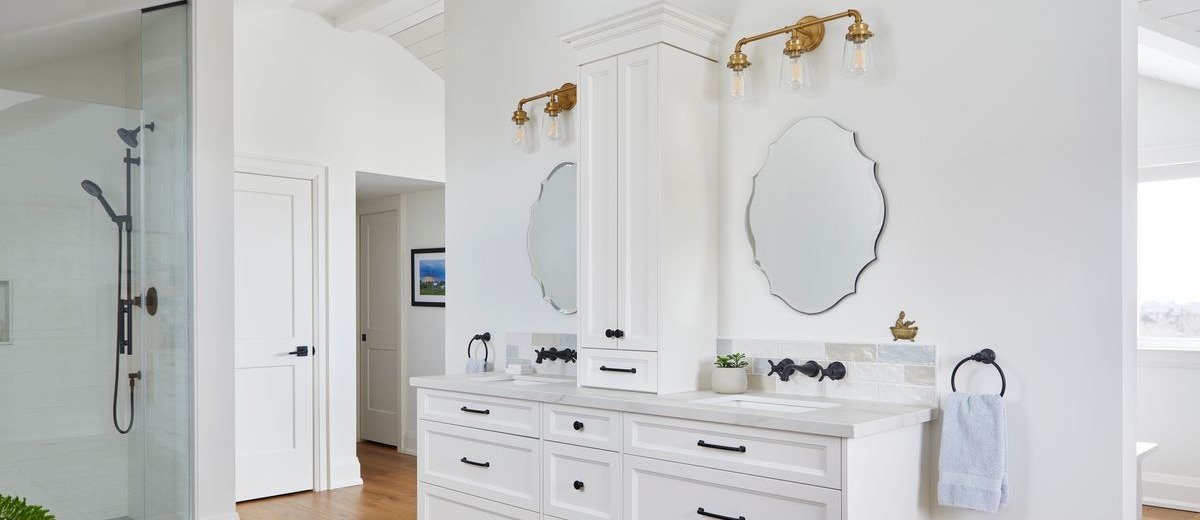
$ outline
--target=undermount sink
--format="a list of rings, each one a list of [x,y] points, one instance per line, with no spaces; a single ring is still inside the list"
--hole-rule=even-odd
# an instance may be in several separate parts
[[[515,386],[526,386],[552,384],[558,384],[570,382],[570,379],[520,375],[504,375],[496,376],[496,377],[480,379],[479,381],[494,384],[503,384]]]
[[[695,404],[705,404],[738,408],[749,410],[774,411],[792,413],[804,413],[836,407],[840,404],[767,397],[754,395],[731,395],[690,401]]]

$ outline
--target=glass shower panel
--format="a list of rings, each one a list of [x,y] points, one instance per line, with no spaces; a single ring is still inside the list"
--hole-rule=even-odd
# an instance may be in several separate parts
[[[18,71],[0,75],[0,468],[0,495],[17,496],[48,509],[61,520],[186,520],[192,518],[192,422],[191,195],[187,4],[114,15],[56,31],[89,34],[88,25],[107,28],[108,41],[78,44],[72,59],[56,63],[122,63],[113,70],[56,65],[64,80],[46,84]]]
[[[156,315],[141,314],[139,326],[142,345],[139,361],[145,369],[144,392],[139,394],[144,400],[141,451],[144,485],[131,485],[131,505],[139,503],[134,495],[141,493],[142,515],[131,507],[131,517],[150,520],[187,518],[180,514],[190,511],[191,481],[191,314],[191,177],[189,171],[188,35],[187,6],[177,6],[144,12],[142,18],[142,128],[153,128],[142,143],[141,232],[134,239],[141,247],[138,281],[145,292],[153,288],[159,302]]]

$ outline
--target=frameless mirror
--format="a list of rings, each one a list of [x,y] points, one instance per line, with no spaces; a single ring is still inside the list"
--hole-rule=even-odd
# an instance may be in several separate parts
[[[567,162],[556,166],[542,183],[539,197],[532,207],[527,242],[533,276],[540,286],[545,300],[562,314],[573,314],[577,311],[576,256],[577,212],[576,189],[576,164]]]
[[[817,314],[828,310],[855,291],[859,275],[876,257],[876,245],[885,221],[885,200],[875,175],[875,162],[861,154],[852,133],[826,118],[807,118],[796,123],[769,147],[766,162],[754,178],[754,186],[748,208],[748,230],[756,264],[767,277],[771,293],[795,310],[805,314]]]

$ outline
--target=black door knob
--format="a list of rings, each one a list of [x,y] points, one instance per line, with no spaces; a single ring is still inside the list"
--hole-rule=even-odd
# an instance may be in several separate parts
[[[576,480],[573,484],[574,489],[579,490],[583,490],[584,486],[584,484],[582,481]]]
[[[573,426],[574,430],[579,431],[580,431],[584,428],[584,424],[580,421],[574,421]]]

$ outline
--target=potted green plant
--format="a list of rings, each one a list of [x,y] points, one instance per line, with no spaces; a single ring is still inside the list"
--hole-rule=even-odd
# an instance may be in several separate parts
[[[27,504],[25,499],[4,495],[0,495],[0,520],[54,520],[57,518],[47,510],[40,506]]]
[[[714,392],[726,394],[735,394],[744,392],[747,388],[747,377],[746,368],[749,364],[744,353],[732,353],[727,355],[720,355],[716,357],[715,367],[712,372],[711,385]]]

